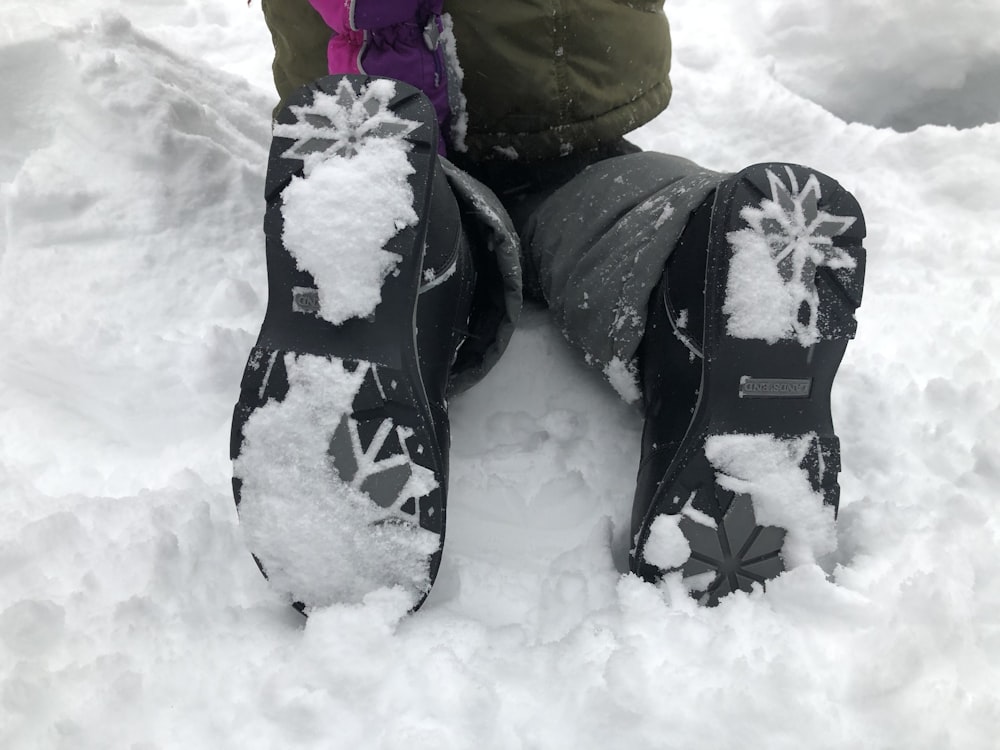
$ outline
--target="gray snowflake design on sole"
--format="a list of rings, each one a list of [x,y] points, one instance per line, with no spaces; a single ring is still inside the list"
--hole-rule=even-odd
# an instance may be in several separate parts
[[[804,346],[810,346],[820,339],[817,325],[819,297],[816,287],[817,268],[853,269],[856,261],[833,241],[845,233],[857,221],[855,216],[837,216],[819,208],[822,197],[820,180],[812,173],[801,186],[794,170],[785,166],[786,182],[770,168],[766,170],[771,195],[762,199],[758,206],[745,206],[739,212],[748,227],[729,233],[728,239],[734,253],[735,276],[731,273],[726,306],[730,319],[729,332],[739,338],[794,338]],[[763,320],[761,299],[771,320]],[[771,293],[761,296],[762,289]]]
[[[420,124],[400,117],[389,109],[389,104],[396,92],[395,82],[385,79],[374,79],[356,92],[351,81],[345,78],[340,81],[334,95],[316,89],[311,105],[291,105],[288,110],[297,118],[295,123],[275,123],[274,136],[289,138],[295,142],[283,154],[284,158],[299,159],[304,162],[304,173],[307,177],[314,166],[334,156],[351,157],[371,139],[401,140],[418,128]]]
[[[380,414],[367,419],[360,413],[343,415],[330,441],[329,452],[333,466],[342,481],[365,494],[375,503],[390,513],[384,520],[396,520],[418,525],[421,513],[421,499],[426,497],[439,485],[432,471],[413,460],[407,441],[414,437],[414,430],[396,423],[394,419]],[[365,388],[374,385],[384,401],[385,391],[376,364],[360,363],[359,369],[364,373]]]
[[[692,549],[691,557],[682,568],[682,574],[697,599],[704,604],[715,605],[721,597],[733,591],[751,591],[754,584],[764,584],[785,570],[781,554],[786,531],[778,527],[757,525],[751,498],[747,495],[738,495],[715,487],[714,503],[721,513],[721,520],[713,526],[702,524],[685,515],[678,525]]]

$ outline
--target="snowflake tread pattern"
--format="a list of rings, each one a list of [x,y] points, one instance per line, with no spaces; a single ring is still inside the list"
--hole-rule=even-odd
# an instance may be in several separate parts
[[[265,230],[268,277],[268,307],[246,369],[232,423],[230,455],[241,467],[232,482],[237,509],[242,507],[244,487],[253,494],[247,512],[261,496],[252,480],[259,468],[245,459],[252,448],[244,429],[264,410],[269,440],[276,440],[275,459],[294,462],[286,468],[289,477],[308,476],[310,483],[304,493],[290,485],[274,493],[293,528],[326,498],[344,518],[357,520],[358,546],[379,556],[372,566],[362,554],[355,572],[349,562],[330,570],[302,569],[302,581],[285,586],[283,593],[326,587],[319,581],[357,579],[409,587],[419,608],[438,571],[444,539],[447,495],[447,430],[436,422],[437,393],[425,390],[413,328],[425,247],[426,219],[436,167],[438,136],[434,107],[420,91],[404,83],[358,75],[322,77],[292,92],[276,115],[265,182]],[[285,246],[285,189],[325,164],[331,167],[380,150],[398,152],[401,145],[413,172],[406,177],[418,221],[399,230],[383,248],[400,257],[393,273],[383,280],[381,301],[373,314],[335,324],[318,315],[317,282]],[[274,557],[286,556],[294,563],[314,553],[321,556],[344,545],[342,524],[326,532],[318,525],[298,540],[284,540]],[[290,383],[287,363],[305,358],[312,380]],[[259,474],[264,477],[274,466],[261,456]],[[314,602],[292,600],[301,612]],[[285,430],[290,437],[287,452],[280,444]],[[371,532],[371,544],[365,543],[364,528]],[[316,358],[329,360],[329,371]],[[303,369],[291,371],[298,379]]]
[[[365,494],[385,512],[382,520],[413,524],[437,532],[435,503],[439,484],[432,469],[424,464],[429,456],[415,430],[407,425],[415,423],[412,396],[401,374],[367,361],[342,359],[344,371],[354,374],[363,373],[361,384],[352,402],[352,409],[342,416],[330,439],[329,454],[332,471],[347,485]],[[271,400],[283,401],[289,388],[283,353],[255,348],[244,374],[243,392],[255,394],[255,399],[240,406],[247,414]]]
[[[781,554],[786,533],[783,528],[757,524],[751,495],[734,493],[719,486],[714,469],[702,455],[689,464],[688,482],[678,484],[673,511],[684,514],[678,525],[691,547],[691,557],[681,568],[683,578],[689,583],[694,597],[707,606],[715,606],[723,596],[738,590],[750,592],[755,584],[764,585],[786,569]],[[839,441],[835,436],[823,437],[812,436],[803,439],[797,461],[807,471],[812,487],[822,495],[824,503],[836,509],[839,502],[839,485],[837,479],[840,470]],[[699,521],[698,516],[712,519],[714,527]],[[699,513],[688,515],[684,510],[688,505]]]
[[[368,141],[375,139],[402,140],[418,129],[420,123],[400,117],[388,107],[396,91],[391,81],[374,81],[358,93],[347,79],[341,79],[334,95],[318,89],[309,105],[290,105],[289,110],[295,118],[295,123],[275,123],[273,135],[290,139],[291,143],[282,154],[283,158],[302,160],[306,176],[315,165],[336,157],[350,158]]]
[[[864,252],[854,241],[858,212],[848,205],[839,210],[825,195],[819,177],[811,172],[806,175],[786,165],[763,169],[765,182],[759,179],[750,183],[760,199],[757,205],[745,205],[739,213],[745,227],[735,235],[753,235],[764,240],[769,249],[771,258],[787,289],[798,302],[798,313],[792,324],[792,334],[804,347],[822,339],[853,337],[856,327],[852,312],[860,305],[861,283],[863,278]]]
[[[414,460],[410,450],[418,451],[420,444],[414,444],[415,435],[413,430],[397,422],[395,418],[386,414],[389,399],[377,365],[363,362],[358,365],[365,370],[364,380],[354,403],[354,412],[343,416],[331,439],[329,453],[333,468],[345,483],[365,494],[397,521],[419,524],[422,513],[434,512],[420,502],[438,486],[432,471]]]
[[[707,502],[713,509],[712,517],[716,520],[716,528],[707,527],[686,516],[682,518],[679,525],[692,549],[691,558],[681,569],[684,578],[689,580],[710,574],[710,581],[707,586],[693,588],[693,595],[705,604],[715,605],[722,596],[737,590],[750,591],[754,584],[763,584],[784,570],[781,554],[785,533],[783,529],[756,524],[751,498],[747,495],[735,495],[712,484],[703,490],[711,496]]]
[[[762,437],[796,446],[796,451],[780,469],[802,494],[801,501],[814,506],[819,498],[836,515],[840,497],[840,444],[834,430],[830,396],[836,373],[857,325],[854,314],[861,301],[866,263],[864,215],[856,199],[832,178],[798,164],[754,164],[718,184],[705,230],[707,234],[704,318],[698,398],[684,437],[668,458],[647,462],[661,476],[653,486],[648,472],[642,490],[651,493],[633,519],[632,570],[652,583],[679,572],[688,590],[700,601],[712,606],[729,592],[750,589],[774,578],[791,562],[784,558],[785,534],[823,546],[805,518],[830,518],[822,508],[794,508],[795,498],[782,498],[777,515],[796,527],[785,529],[758,523],[756,502],[765,501],[773,513],[778,506],[769,499],[729,491],[748,486],[717,475],[706,454],[709,440],[724,436]],[[653,525],[659,515],[674,516],[691,549],[689,559],[672,570],[660,569],[645,556]]]

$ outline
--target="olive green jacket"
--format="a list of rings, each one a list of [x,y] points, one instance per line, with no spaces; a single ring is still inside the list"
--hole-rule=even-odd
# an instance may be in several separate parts
[[[671,92],[669,79],[670,37],[662,0],[445,0],[445,11],[452,16],[459,64],[464,72],[462,91],[467,101],[467,128],[464,140],[470,159],[504,158],[541,159],[589,149],[618,138],[654,118],[667,107]],[[263,8],[275,45],[274,78],[280,97],[285,98],[295,88],[326,73],[326,48],[330,31],[306,0],[263,0]]]

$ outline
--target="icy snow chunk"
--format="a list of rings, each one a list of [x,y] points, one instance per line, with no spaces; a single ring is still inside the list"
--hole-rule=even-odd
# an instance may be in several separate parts
[[[294,177],[282,193],[283,242],[299,268],[310,273],[318,284],[319,316],[335,325],[354,317],[368,317],[380,303],[382,281],[395,269],[400,256],[385,249],[386,243],[406,227],[417,223],[412,190],[406,179],[415,171],[407,158],[408,145],[402,138],[418,124],[398,117],[387,106],[396,89],[393,81],[375,80],[357,95],[346,78],[339,86],[336,96],[317,91],[311,105],[290,107],[298,122],[275,125],[275,134],[296,140],[284,156],[304,160],[303,177]]]
[[[728,317],[727,330],[730,335],[744,339],[765,339],[769,344],[791,337],[800,299],[788,287],[773,261],[767,239],[746,229],[738,233],[732,233],[729,238],[735,250],[729,269],[726,300],[722,309]]]
[[[602,369],[605,376],[616,391],[626,403],[633,403],[639,400],[641,393],[639,389],[635,365],[629,362],[625,362],[616,356]]]
[[[670,570],[682,567],[688,560],[691,554],[690,546],[679,525],[682,516],[674,515],[660,514],[652,523],[647,541],[643,551],[644,559],[663,570]]]
[[[393,510],[381,508],[353,482],[346,481],[332,467],[328,453],[333,436],[360,387],[367,370],[363,366],[349,373],[338,359],[287,354],[285,360],[290,388],[283,402],[273,400],[256,410],[245,423],[243,451],[234,465],[234,475],[242,480],[240,519],[249,547],[260,561],[273,587],[295,600],[317,606],[361,600],[365,594],[383,587],[400,586],[415,595],[429,586],[429,556],[438,549],[439,537],[405,520]],[[429,491],[428,487],[410,489]]]
[[[793,171],[786,167],[790,190],[774,172],[767,170],[772,197],[762,199],[758,207],[746,206],[739,214],[749,226],[726,235],[733,252],[730,264],[723,310],[728,317],[727,330],[730,335],[744,339],[763,339],[770,343],[785,339],[796,339],[804,346],[815,344],[820,338],[817,322],[819,297],[815,287],[815,274],[818,267],[853,268],[856,262],[831,241],[855,224],[855,217],[833,215],[818,209],[821,193],[818,178],[812,174],[801,189]]]
[[[362,146],[354,158],[333,157],[315,166],[307,178],[293,178],[282,194],[284,223],[283,241],[299,267],[313,275],[319,290],[319,316],[335,325],[354,317],[368,317],[381,301],[381,287],[384,280],[396,267],[400,256],[384,249],[387,242],[405,227],[416,224],[418,217],[412,205],[413,193],[405,178],[414,171],[406,157],[405,147],[401,143],[385,140],[373,140]]]
[[[814,563],[816,559],[833,551],[837,547],[833,508],[824,504],[822,494],[813,490],[807,471],[802,465],[816,438],[816,434],[810,433],[796,438],[781,438],[768,434],[735,434],[710,436],[706,441],[705,455],[717,472],[717,481],[723,488],[737,493],[750,495],[758,525],[782,527],[787,532],[782,555],[788,567]]]

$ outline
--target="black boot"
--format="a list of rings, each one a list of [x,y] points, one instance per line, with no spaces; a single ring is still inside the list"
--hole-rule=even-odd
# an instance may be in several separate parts
[[[632,517],[632,570],[652,582],[677,569],[694,597],[710,605],[732,590],[746,590],[777,575],[786,568],[828,553],[839,496],[840,452],[830,413],[830,388],[846,347],[856,330],[854,311],[860,303],[865,270],[864,219],[855,198],[829,177],[796,165],[768,164],[753,166],[726,180],[692,215],[652,300],[641,356],[646,415],[642,453]]]
[[[265,227],[269,293],[267,312],[243,378],[232,426],[231,455],[234,461],[234,493],[249,548],[269,582],[300,609],[358,600],[378,588],[398,586],[410,594],[414,609],[423,602],[437,574],[444,537],[448,471],[449,431],[445,397],[449,373],[467,328],[475,277],[456,202],[436,158],[437,128],[434,109],[424,95],[406,84],[357,76],[323,78],[296,92],[277,117],[267,173]],[[382,247],[370,247],[368,213],[380,211],[388,239]],[[382,298],[359,295],[374,283]],[[323,215],[323,202],[333,198],[332,216]],[[383,206],[399,204],[401,191],[404,199],[395,216]],[[319,213],[296,210],[303,199]],[[375,164],[370,173],[356,174],[360,164]]]

